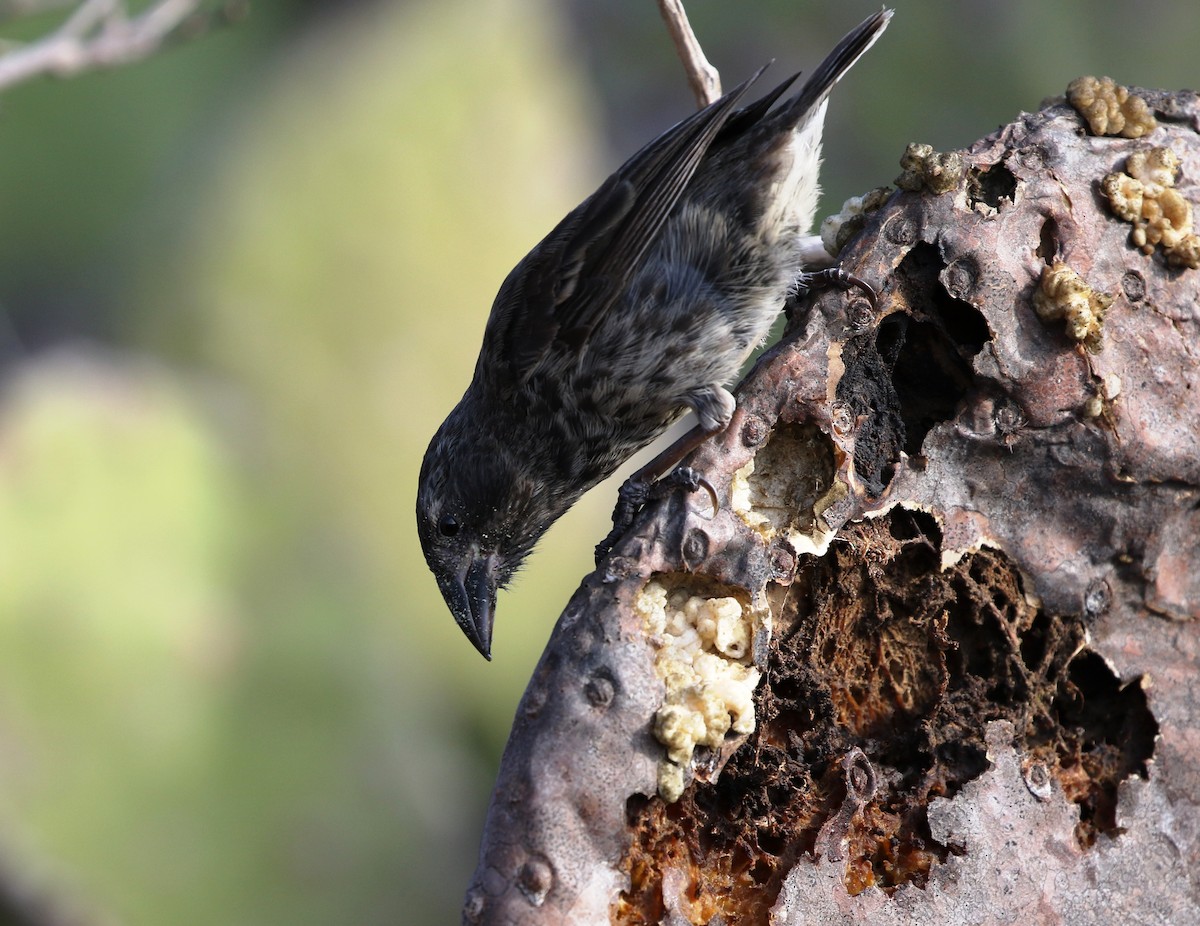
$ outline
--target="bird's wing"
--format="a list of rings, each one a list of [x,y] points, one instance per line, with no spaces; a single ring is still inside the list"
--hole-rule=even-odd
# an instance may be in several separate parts
[[[496,338],[515,382],[526,381],[556,340],[570,350],[581,350],[591,331],[625,288],[713,142],[727,122],[753,110],[754,122],[766,111],[755,106],[735,114],[734,109],[751,84],[759,77],[761,70],[744,83],[667,131],[635,154],[590,197],[574,210],[512,271],[502,287],[492,311],[487,337]]]

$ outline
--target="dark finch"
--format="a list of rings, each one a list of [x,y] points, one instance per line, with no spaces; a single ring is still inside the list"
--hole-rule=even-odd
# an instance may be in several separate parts
[[[543,534],[586,490],[605,478],[689,408],[697,414],[702,433],[717,433],[729,422],[736,401],[725,387],[767,333],[789,294],[805,283],[803,242],[816,212],[822,124],[831,88],[886,28],[892,12],[883,10],[863,22],[839,43],[798,93],[772,109],[794,78],[745,108],[736,108],[757,75],[647,144],[555,228],[508,274],[493,305],[472,382],[429,445],[420,474],[417,504],[418,531],[427,562],[456,621],[483,655],[489,659],[496,597]]]

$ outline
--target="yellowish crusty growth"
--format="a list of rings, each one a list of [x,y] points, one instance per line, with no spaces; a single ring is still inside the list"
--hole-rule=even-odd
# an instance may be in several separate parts
[[[667,759],[659,764],[658,789],[664,800],[675,801],[681,796],[685,783],[685,771],[697,746],[721,747],[727,733],[746,734],[755,730],[753,693],[761,674],[750,664],[753,635],[759,624],[758,616],[734,597],[711,597],[695,594],[681,583],[671,587],[659,579],[651,579],[634,600],[634,607],[657,650],[655,667],[666,688],[665,700],[655,716],[654,734],[667,749]]]
[[[961,182],[965,174],[965,166],[962,153],[958,151],[938,153],[929,144],[910,143],[900,161],[903,172],[895,181],[898,187],[915,192],[925,187],[936,195],[955,189]]]
[[[1096,352],[1102,349],[1102,324],[1105,313],[1114,300],[1112,296],[1092,289],[1081,276],[1060,260],[1043,270],[1039,287],[1033,295],[1034,307],[1044,322],[1065,320],[1067,334],[1071,339],[1082,342],[1089,351]]]
[[[1179,168],[1179,159],[1170,147],[1156,147],[1134,153],[1127,159],[1124,172],[1110,173],[1102,179],[1101,188],[1115,215],[1133,224],[1132,243],[1147,255],[1152,254],[1156,246],[1161,246],[1169,264],[1194,269],[1200,268],[1200,237],[1194,232],[1192,205],[1174,186]]]
[[[1111,373],[1104,376],[1099,383],[1095,394],[1086,401],[1083,410],[1085,418],[1096,418],[1103,414],[1108,407],[1117,399],[1121,392],[1122,384],[1121,378],[1115,374]]]
[[[760,459],[752,458],[732,475],[730,490],[730,507],[746,525],[756,531],[768,543],[782,533],[796,552],[823,554],[834,532],[821,517],[824,511],[847,494],[847,486],[835,479],[830,482],[822,480],[815,467],[804,468],[802,454],[807,448],[792,441],[790,446],[797,447],[797,453],[792,459],[797,465],[791,468],[768,465],[759,468]],[[796,511],[807,507],[805,500],[811,500],[811,509]]]
[[[1085,118],[1092,134],[1138,138],[1147,134],[1157,127],[1155,116],[1144,100],[1107,77],[1084,76],[1077,78],[1067,86],[1067,101]]]
[[[755,461],[752,457],[747,463],[733,474],[730,487],[730,501],[732,510],[739,515],[747,525],[761,534],[768,540],[775,535],[769,517],[754,508],[751,498],[750,476],[755,472]]]
[[[863,228],[866,215],[881,208],[892,191],[886,187],[879,187],[872,190],[862,196],[856,196],[846,200],[839,212],[825,218],[820,227],[820,236],[825,249],[832,257],[837,257],[847,242]]]
[[[742,467],[733,474],[730,487],[730,509],[769,544],[777,538],[784,538],[795,554],[823,555],[837,531],[823,518],[826,511],[845,497],[850,489],[837,476],[837,452],[830,438],[815,423],[801,425],[788,424],[775,427],[769,441]]]

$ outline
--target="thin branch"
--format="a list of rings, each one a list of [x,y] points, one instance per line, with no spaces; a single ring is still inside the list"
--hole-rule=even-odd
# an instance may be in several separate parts
[[[689,83],[700,107],[706,106],[721,96],[721,84],[719,72],[706,58],[689,22],[681,0],[659,0],[660,11],[685,70]]]
[[[76,0],[0,0],[0,22],[7,22],[21,18],[55,12],[75,5]]]
[[[158,51],[179,27],[199,9],[202,0],[160,0],[136,16],[130,17],[121,0],[85,0],[57,30],[48,35],[0,56],[0,91],[37,76],[70,77],[87,70],[118,66],[143,59]]]
[[[117,0],[85,0],[85,2],[71,14],[55,35],[65,39],[82,40],[104,21],[118,15],[120,11]]]

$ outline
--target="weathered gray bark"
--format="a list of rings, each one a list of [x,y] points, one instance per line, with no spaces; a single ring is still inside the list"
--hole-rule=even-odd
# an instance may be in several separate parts
[[[722,496],[714,516],[701,496],[677,495],[645,512],[604,569],[587,578],[564,612],[521,704],[503,761],[464,918],[469,924],[616,923],[1200,923],[1200,273],[1136,249],[1099,187],[1134,152],[1168,145],[1182,162],[1177,187],[1187,201],[1200,202],[1200,105],[1195,94],[1139,93],[1160,116],[1160,127],[1138,140],[1092,136],[1066,103],[1022,118],[966,150],[941,187],[893,193],[842,253],[842,266],[880,288],[876,309],[855,295],[827,290],[796,308],[794,328],[743,383],[733,424],[691,459]],[[721,657],[762,674],[754,694],[754,730],[694,751],[678,801],[655,795],[665,763],[664,680],[664,632],[647,630],[647,584],[652,578],[675,598],[733,599],[754,633],[752,650]],[[1043,278],[1063,264],[1079,276],[1098,316],[1075,330],[1032,307]]]

